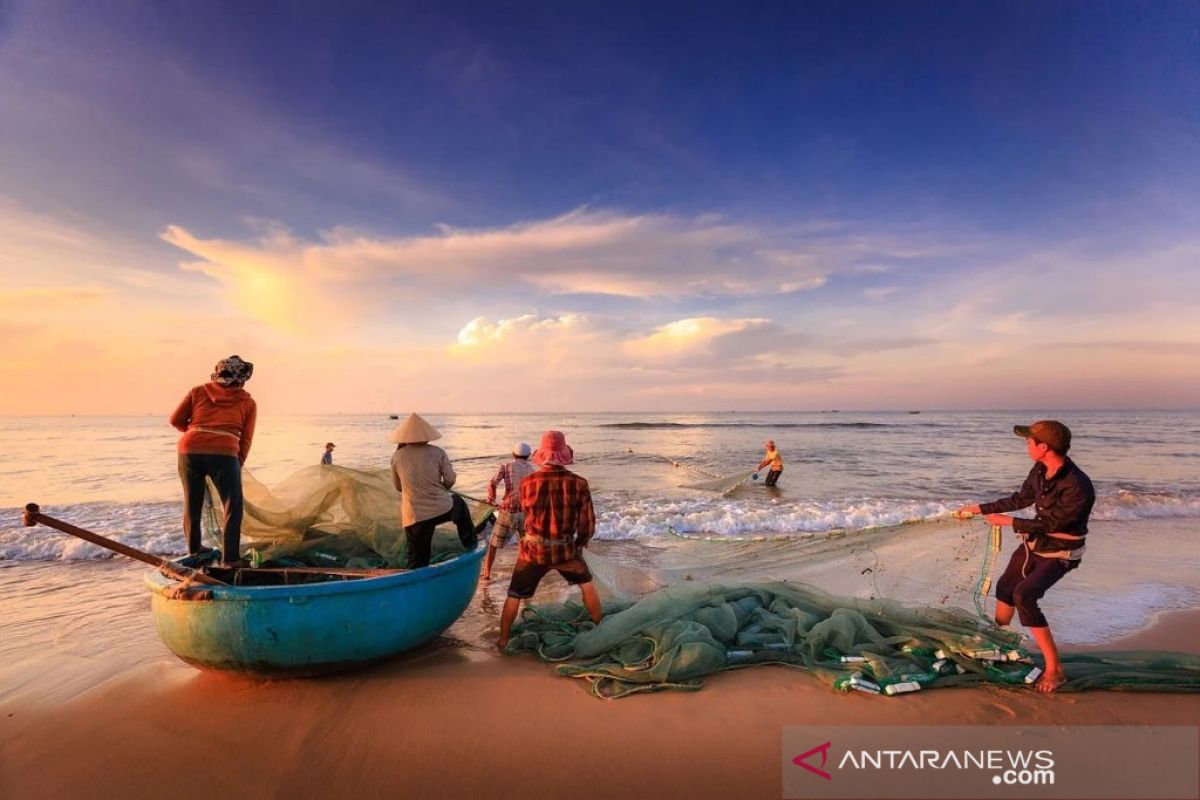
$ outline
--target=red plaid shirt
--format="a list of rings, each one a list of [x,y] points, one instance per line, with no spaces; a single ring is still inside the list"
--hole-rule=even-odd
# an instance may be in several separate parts
[[[534,564],[550,565],[568,562],[577,555],[578,548],[586,546],[595,532],[595,516],[588,482],[582,477],[560,466],[547,465],[521,482],[521,510],[525,512],[525,536],[520,541],[518,553],[520,558]]]

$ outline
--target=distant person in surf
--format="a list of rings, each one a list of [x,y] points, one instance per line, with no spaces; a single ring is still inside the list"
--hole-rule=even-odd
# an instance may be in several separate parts
[[[759,471],[768,466],[770,467],[765,482],[765,486],[771,487],[775,487],[783,470],[783,460],[773,440],[767,440],[765,443],[766,450],[764,458],[755,470],[754,479],[757,480]]]
[[[393,484],[401,494],[401,520],[406,536],[406,565],[409,570],[428,566],[431,559],[432,538],[437,525],[446,522],[454,522],[461,543],[467,551],[474,550],[479,541],[469,511],[462,497],[449,491],[458,478],[445,451],[429,442],[441,438],[441,434],[420,416],[414,412],[390,434],[389,440],[398,444],[391,460]]]
[[[582,549],[587,547],[595,531],[595,516],[588,481],[565,468],[573,463],[573,452],[560,431],[548,431],[543,434],[539,448],[531,454],[533,462],[542,468],[522,480],[520,506],[525,515],[525,535],[520,539],[518,553],[501,618],[501,629],[496,645],[502,650],[507,646],[512,626],[522,601],[532,598],[542,578],[551,570],[555,570],[571,585],[579,586],[584,604],[593,622],[598,624],[602,618],[602,611],[591,573],[582,556]]]
[[[320,462],[323,465],[333,465],[333,451],[335,448],[335,444],[331,442],[327,442],[323,453]]]
[[[1042,420],[1027,426],[1014,426],[1014,434],[1025,438],[1028,456],[1035,462],[1020,490],[1008,497],[988,503],[964,506],[957,513],[961,516],[984,514],[991,525],[1011,526],[1022,541],[996,585],[996,624],[1003,626],[1011,622],[1015,609],[1023,626],[1027,627],[1045,658],[1044,671],[1036,683],[1037,690],[1044,693],[1054,692],[1067,680],[1047,621],[1038,604],[1049,588],[1081,563],[1089,519],[1095,500],[1094,488],[1088,476],[1067,456],[1071,443],[1071,432],[1067,426],[1055,420]],[[1032,506],[1037,507],[1034,519],[1015,518],[1002,513]]]
[[[240,560],[240,536],[243,514],[241,471],[250,451],[256,423],[256,403],[243,387],[253,374],[254,365],[234,355],[216,363],[210,382],[191,389],[170,417],[170,424],[184,433],[178,444],[178,468],[184,491],[183,525],[189,555],[207,551],[201,544],[201,516],[207,488],[206,478],[212,478],[224,508],[222,532],[222,565],[231,566]]]
[[[511,460],[501,465],[489,483],[486,502],[497,507],[496,521],[489,542],[482,578],[488,580],[496,553],[516,532],[518,537],[523,536],[525,516],[520,507],[520,491],[523,480],[538,469],[530,461],[531,447],[522,441],[513,447]],[[502,482],[505,488],[504,496],[500,503],[496,504],[497,487]]]

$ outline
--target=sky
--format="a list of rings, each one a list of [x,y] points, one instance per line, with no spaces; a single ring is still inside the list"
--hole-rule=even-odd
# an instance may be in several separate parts
[[[958,409],[1197,408],[1200,398],[1200,7],[1192,2],[604,2],[100,2],[0,1],[0,414],[163,414],[233,352],[257,364],[249,388],[264,413]]]

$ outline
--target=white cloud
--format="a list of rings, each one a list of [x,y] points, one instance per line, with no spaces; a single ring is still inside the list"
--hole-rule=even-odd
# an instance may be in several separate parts
[[[833,234],[769,229],[746,223],[727,222],[710,215],[688,217],[666,214],[628,215],[613,211],[581,209],[557,217],[490,228],[466,229],[442,226],[429,235],[383,238],[340,227],[326,232],[316,241],[305,241],[274,227],[252,242],[200,237],[180,226],[166,227],[161,238],[199,259],[185,266],[214,278],[240,308],[278,326],[304,327],[316,309],[335,306],[357,316],[377,312],[381,292],[400,287],[409,297],[467,291],[532,291],[543,295],[592,294],[621,297],[722,298],[805,291],[822,286],[833,273],[852,269],[860,258],[878,259],[892,250],[909,254],[917,245],[857,235],[843,248]]]
[[[560,335],[579,331],[586,327],[589,321],[586,316],[569,314],[554,318],[540,319],[534,314],[527,314],[511,319],[500,319],[493,324],[483,317],[477,317],[466,324],[458,333],[454,347],[464,353],[474,348],[486,349],[493,345],[504,345],[517,338]]]

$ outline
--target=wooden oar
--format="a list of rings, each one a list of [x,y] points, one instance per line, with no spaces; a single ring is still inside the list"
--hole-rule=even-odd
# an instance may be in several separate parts
[[[40,523],[49,527],[158,568],[165,573],[179,580],[187,580],[210,585],[228,585],[223,582],[204,573],[175,563],[167,559],[153,555],[41,513],[39,505],[32,503],[26,505],[23,517],[23,524],[27,527],[32,527]]]

